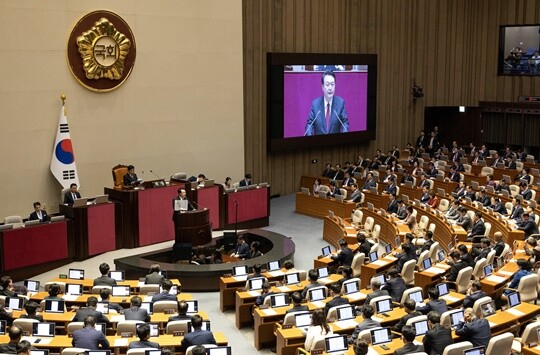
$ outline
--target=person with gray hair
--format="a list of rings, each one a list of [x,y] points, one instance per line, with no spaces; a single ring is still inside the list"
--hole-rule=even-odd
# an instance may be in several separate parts
[[[464,311],[464,319],[457,324],[456,329],[456,335],[460,336],[463,341],[470,341],[474,347],[481,346],[487,346],[491,337],[491,329],[488,320],[483,317],[481,307],[479,307],[475,316],[473,308],[466,308]]]
[[[380,289],[381,285],[380,279],[376,278],[372,278],[370,282],[372,292],[367,295],[364,304],[369,305],[371,300],[377,297],[383,296],[387,296],[389,295],[388,291]]]

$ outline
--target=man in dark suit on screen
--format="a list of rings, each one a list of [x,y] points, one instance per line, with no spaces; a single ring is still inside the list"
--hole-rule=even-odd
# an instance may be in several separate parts
[[[349,124],[344,102],[343,98],[335,95],[335,74],[331,71],[326,71],[321,79],[323,96],[313,100],[308,119],[306,125],[305,136],[348,132]]]

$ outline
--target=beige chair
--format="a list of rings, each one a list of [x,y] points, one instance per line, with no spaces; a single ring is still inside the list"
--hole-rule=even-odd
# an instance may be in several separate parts
[[[442,248],[439,243],[440,242],[434,242],[430,247],[429,252],[429,256],[432,260],[433,264],[435,264],[438,259],[438,255],[437,255],[440,250],[442,250]]]
[[[138,325],[144,323],[143,321],[129,320],[125,320],[123,321],[119,321],[117,324],[117,331],[116,335],[122,335],[120,334],[129,332],[133,334],[134,335],[136,335],[136,330]]]
[[[360,277],[361,273],[361,267],[364,263],[365,258],[365,254],[363,253],[356,253],[353,258],[351,266],[352,270],[352,276],[355,277]]]
[[[166,301],[157,301],[153,303],[153,312],[156,313],[163,313],[167,311],[168,310],[172,310],[176,313],[178,309],[178,305],[177,301],[170,301],[164,300]]]
[[[319,193],[320,192],[328,193],[330,191],[329,187],[325,185],[321,185],[319,189]],[[233,183],[233,186],[234,188],[238,188],[239,186],[239,182],[234,184],[238,184],[238,186],[235,187]]]
[[[327,322],[335,321],[339,318],[338,317],[337,309],[342,308],[351,307],[351,305],[347,304],[343,305],[342,305],[331,307],[328,311],[326,318]],[[353,310],[353,315],[354,313],[354,308]]]
[[[378,296],[380,297],[376,297],[372,299],[371,299],[369,304],[376,312],[376,304],[379,300],[380,301],[388,299],[392,304],[392,300],[391,296]]]
[[[342,197],[343,195],[345,199],[347,196],[347,190],[344,188],[340,188],[339,190],[341,194]]]
[[[179,320],[177,321],[172,321],[167,323],[165,333],[170,335],[175,333],[176,332],[180,331],[186,333],[187,333],[188,329],[188,324],[191,320]]]
[[[66,330],[68,334],[71,334],[77,330],[83,329],[84,327],[84,322],[71,322],[67,324],[67,328]]]
[[[412,326],[414,322],[415,323],[421,321],[427,320],[427,315],[423,315],[419,316],[413,317],[407,320],[406,325],[408,326]]]
[[[146,347],[148,348],[138,348],[128,349],[126,355],[145,355],[145,352],[148,350],[158,350],[154,348],[150,348]]]
[[[465,342],[461,342],[450,345],[446,347],[445,348],[442,355],[463,355],[463,351],[474,347],[472,343],[468,341],[463,341]]]
[[[299,279],[300,281],[304,281],[307,280],[307,271],[305,270],[298,270],[299,275]]]
[[[23,318],[18,318],[13,321],[13,325],[18,326],[25,333],[32,334],[33,326],[34,323],[39,323],[39,321],[35,319]]]
[[[422,215],[420,219],[417,226],[420,229],[424,231],[426,231],[429,224],[429,217],[425,215]]]
[[[110,290],[112,294],[112,287],[110,286],[103,285],[101,286],[93,286],[91,292],[93,294],[100,294],[101,290],[105,289],[109,289],[109,292]]]
[[[11,215],[13,216],[9,216],[5,217],[4,222],[4,224],[22,224],[23,222],[23,220],[21,216],[15,215]]]
[[[468,164],[463,164],[464,169],[465,173],[470,174],[471,174],[472,168],[472,166]]]
[[[48,292],[52,284],[58,284],[60,288],[60,293],[64,293],[65,291],[65,282],[46,282],[44,286],[44,291],[47,292]]]
[[[524,164],[523,162],[516,162],[516,170],[520,172],[523,170]]]
[[[361,209],[358,208],[353,212],[352,217],[352,222],[353,226],[357,226],[359,227],[362,225],[363,213]]]
[[[438,207],[439,211],[443,212],[443,213],[447,211],[449,207],[449,202],[448,200],[443,198],[440,202]]]
[[[491,167],[484,166],[481,170],[480,176],[486,176],[494,173],[494,169]]]
[[[414,285],[415,277],[416,260],[413,259],[406,262],[403,267],[401,273],[403,279],[406,285]]]
[[[284,296],[287,297],[289,296],[285,293],[276,293],[278,294],[274,294],[266,296],[263,301],[263,305],[269,307],[271,307],[271,300],[272,296],[282,295],[286,295]],[[322,286],[323,287],[326,289],[326,287]],[[317,288],[319,288],[318,286]],[[325,294],[326,296],[326,293]]]
[[[493,265],[495,257],[496,251],[497,250],[491,250],[488,254],[486,260],[486,265]]]
[[[474,269],[473,267],[472,277],[477,280],[480,280],[484,275],[484,266],[488,265],[487,264],[487,259],[485,258],[480,258],[475,264]]]
[[[423,296],[423,291],[421,287],[413,287],[405,290],[402,296],[401,301],[400,303],[403,304],[408,299],[410,294],[413,293],[420,291],[422,294]]]
[[[522,302],[529,302],[534,301],[535,305],[537,303],[538,295],[538,290],[539,276],[536,274],[532,274],[523,276],[520,280],[517,290],[518,293]]]
[[[492,225],[490,222],[486,222],[484,223],[485,227],[485,231],[484,235],[488,237],[489,237],[491,233]]]
[[[515,338],[512,345],[512,351],[521,354],[522,352],[522,346],[526,346],[530,343],[534,342],[538,343],[540,340],[538,337],[538,329],[540,329],[540,322],[536,321],[538,322],[529,323],[525,328],[523,332],[521,337]]]
[[[356,283],[357,285],[357,289],[359,290],[361,289],[360,284],[360,278],[352,278],[348,280],[344,282],[343,282],[342,286],[341,291],[342,294],[346,294],[346,290],[347,284]]]
[[[378,242],[381,230],[381,226],[379,224],[375,224],[373,228],[373,230],[371,234],[371,239],[377,242]]]
[[[289,325],[294,325],[295,323],[295,317],[296,315],[310,313],[307,311],[297,311],[299,312],[294,312],[286,313],[284,319],[283,324]]]
[[[78,355],[82,353],[84,353],[90,350],[91,349],[81,348],[64,348],[61,353],[61,355]]]
[[[428,250],[424,250],[420,255],[418,259],[417,264],[416,264],[418,269],[423,269],[423,260],[427,259],[430,255],[430,251]]]
[[[374,218],[372,217],[367,217],[365,222],[363,228],[358,231],[361,232],[362,232],[368,235],[372,233],[371,232],[374,226]]]
[[[506,211],[507,209],[507,214],[510,214],[512,210],[512,203],[510,202],[506,202],[505,205]]]
[[[371,344],[371,330],[380,329],[382,329],[382,327],[374,327],[374,328],[363,330],[359,333],[358,338],[359,339],[361,339],[365,341],[369,344]]]
[[[507,354],[511,353],[512,346],[514,338],[513,333],[507,332],[496,336],[493,336],[490,340],[486,349],[486,355]]]
[[[480,310],[482,305],[485,304],[490,303],[492,300],[492,298],[488,296],[485,296],[475,301],[472,308],[473,308],[473,313],[476,314]]]
[[[469,287],[473,270],[473,268],[471,267],[466,267],[459,271],[456,281],[456,289],[458,293],[460,293],[465,294]]]
[[[186,349],[186,354],[184,355],[192,355],[192,349],[197,345],[192,345],[194,346],[191,346]],[[210,348],[217,347],[217,345],[213,344],[203,344],[201,345],[207,349]],[[145,353],[141,354],[144,355],[144,354]],[[154,348],[153,350],[155,350]],[[127,353],[126,355],[128,355]],[[130,353],[129,355],[131,355]]]
[[[515,185],[511,184],[513,185],[509,185],[510,193],[512,197],[518,195],[520,191],[519,186]]]
[[[148,293],[159,293],[160,291],[160,285],[158,284],[146,284],[140,286],[140,290],[139,294],[142,295],[148,295]]]

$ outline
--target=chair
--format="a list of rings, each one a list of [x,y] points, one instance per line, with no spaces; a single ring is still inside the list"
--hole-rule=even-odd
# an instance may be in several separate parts
[[[380,235],[381,227],[379,224],[376,224],[373,229],[371,236],[371,239],[378,241]]]
[[[494,173],[494,169],[491,167],[483,166],[480,173],[480,176],[486,176]]]
[[[271,307],[271,300],[272,296],[281,295],[283,295],[287,297],[289,296],[285,293],[277,293],[279,294],[274,294],[266,296],[265,297],[263,301],[263,305],[269,307]],[[320,287],[316,287],[312,289],[324,288],[323,287],[326,289],[326,287],[324,286]],[[325,290],[325,295],[327,294]]]
[[[486,304],[491,302],[492,300],[492,298],[488,296],[485,296],[475,301],[472,308],[473,308],[473,313],[476,314],[483,304]]]
[[[414,323],[420,321],[427,320],[427,315],[423,315],[419,316],[413,317],[407,320],[406,324],[407,326],[411,326]]]
[[[519,295],[522,302],[529,302],[534,301],[535,305],[538,297],[538,290],[539,276],[536,274],[531,274],[521,278],[518,286],[517,291]]]
[[[317,286],[319,287],[314,287],[309,289],[310,291],[313,290],[321,289],[323,290],[325,295],[329,294],[328,293],[327,288],[326,286]],[[307,301],[310,302],[311,300],[311,296],[312,292],[307,292]],[[266,298],[265,301],[266,303]]]
[[[363,217],[363,213],[361,209],[356,209],[352,215],[352,223],[355,227],[356,226],[360,227],[362,222]]]
[[[415,278],[415,274],[416,260],[413,259],[406,262],[403,267],[401,273],[403,279],[406,285],[414,285]]]
[[[289,324],[294,325],[295,323],[295,316],[299,314],[301,314],[310,313],[307,311],[297,311],[299,312],[294,312],[286,313],[284,319],[283,324]]]
[[[48,292],[52,284],[58,284],[60,288],[60,293],[65,293],[65,282],[46,282],[44,286],[44,291],[47,292]]]
[[[116,335],[120,335],[123,333],[129,332],[135,335],[136,335],[136,330],[138,325],[144,323],[143,321],[131,320],[125,320],[123,321],[119,321],[117,324],[117,331]]]
[[[460,179],[460,180],[458,181],[463,182],[465,181],[465,177],[463,173],[459,173]]]
[[[528,323],[524,330],[521,337],[515,338],[512,345],[512,351],[518,353],[522,353],[522,345],[526,345],[532,342],[538,343],[539,339],[538,338],[538,329],[540,329],[540,322]]]
[[[474,347],[472,343],[468,341],[463,341],[465,342],[461,342],[450,345],[445,348],[442,355],[463,355],[463,351]]]
[[[126,355],[145,355],[146,350],[157,350],[154,348],[134,348],[132,349],[128,349]]]
[[[369,344],[371,344],[371,330],[380,329],[382,329],[382,327],[374,327],[374,328],[363,330],[359,333],[358,338],[359,339],[361,339],[365,341]]]
[[[361,267],[364,263],[365,258],[365,254],[363,253],[356,253],[353,258],[351,266],[352,272],[352,276],[355,277],[360,277],[361,273]]]
[[[485,258],[481,258],[476,262],[473,270],[472,275],[476,280],[480,280],[484,275],[484,266],[488,265],[487,264],[487,259]]]
[[[185,355],[192,355],[192,349],[197,345],[194,345],[187,348],[186,351]],[[217,347],[217,345],[213,344],[203,344],[201,345],[207,349],[210,348]],[[144,354],[145,353],[141,354],[144,355]],[[154,348],[153,350],[155,350]]]
[[[343,195],[346,199],[347,195],[347,190],[344,188],[340,188],[339,190],[341,194],[342,197]]]
[[[428,250],[424,250],[420,255],[416,264],[419,270],[423,268],[423,260],[427,259],[429,257],[430,253],[430,251]]]
[[[488,254],[486,260],[486,265],[493,265],[495,257],[496,251],[497,250],[491,250]]]
[[[470,174],[471,174],[472,168],[473,167],[469,164],[463,164],[464,169],[465,173]]]
[[[177,321],[172,321],[167,323],[165,333],[171,335],[169,334],[173,334],[176,332],[181,331],[185,333],[187,333],[188,329],[188,322],[190,322],[190,320],[179,320]]]
[[[13,321],[13,325],[18,326],[23,332],[28,333],[31,335],[33,330],[33,324],[35,323],[39,323],[39,321],[35,319],[22,318],[18,318]]]
[[[370,250],[370,252],[373,252],[378,250],[379,244],[380,243],[377,243],[373,244]]]
[[[516,170],[520,172],[523,170],[524,164],[523,162],[516,162]]]
[[[13,216],[9,216],[5,217],[4,222],[4,224],[19,224],[23,223],[23,220],[21,216],[15,215],[11,215]]]
[[[513,185],[509,185],[510,193],[512,197],[518,195],[520,191],[519,186],[515,185],[511,184]]]
[[[171,175],[170,180],[173,181],[184,181],[188,179],[187,173],[182,172],[178,172]]]
[[[473,270],[473,268],[471,267],[466,267],[459,271],[456,281],[456,289],[458,293],[460,293],[465,294],[469,287]]]
[[[510,354],[513,342],[514,337],[512,333],[508,332],[492,337],[489,342],[486,351],[486,355],[505,354]]]
[[[148,295],[148,293],[159,293],[160,291],[160,285],[158,284],[146,284],[140,286],[140,290],[139,294],[142,295]]]
[[[360,290],[360,278],[358,278],[354,277],[356,278],[352,278],[344,282],[342,285],[341,293],[344,294],[345,294],[345,285],[348,284],[355,282],[357,283],[357,289]]]
[[[112,292],[112,287],[110,286],[105,285],[102,285],[98,286],[93,286],[91,292],[93,294],[100,294],[101,290],[106,289],[107,289]]]
[[[447,211],[449,207],[449,202],[448,200],[443,198],[444,199],[441,199],[438,207],[439,211],[443,212],[443,213]]]
[[[374,218],[372,217],[367,217],[365,222],[363,228],[358,231],[362,231],[367,234],[370,234],[373,228],[374,224]]]
[[[240,183],[238,182],[236,182],[232,184],[232,188],[235,189],[237,189],[240,185]],[[323,185],[321,185],[321,187],[320,191],[328,192],[329,189],[326,187],[326,189],[322,189],[326,186]]]
[[[400,303],[403,304],[408,298],[411,293],[414,293],[418,291],[421,291],[423,296],[423,291],[421,287],[411,287],[413,288],[406,289],[403,294]]]
[[[178,305],[177,301],[157,301],[153,303],[153,312],[158,313],[163,313],[169,310],[173,309],[176,313],[178,309]]]
[[[307,279],[307,271],[305,270],[300,270],[296,271],[299,273],[299,280],[302,281],[308,280]]]
[[[77,330],[83,329],[84,327],[84,322],[71,322],[67,324],[67,328],[66,330],[67,334],[71,334]]]
[[[79,354],[88,352],[91,349],[81,348],[64,348],[61,353],[61,355],[79,355]]]
[[[507,214],[510,214],[512,210],[512,203],[510,202],[506,202],[505,205],[506,211],[507,209]]]
[[[483,234],[487,237],[489,237],[491,232],[492,226],[493,225],[489,222],[485,222],[484,224],[485,228],[485,233]]]
[[[438,260],[438,255],[437,255],[440,250],[442,250],[442,248],[439,243],[440,242],[434,242],[430,247],[429,251],[429,255],[432,260],[433,261]]]
[[[117,189],[122,189],[124,185],[123,184],[123,177],[128,173],[128,169],[126,165],[120,164],[118,164],[112,168],[112,172],[114,188]]]

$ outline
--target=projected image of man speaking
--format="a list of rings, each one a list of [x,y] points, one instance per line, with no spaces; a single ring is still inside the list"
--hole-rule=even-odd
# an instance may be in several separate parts
[[[341,133],[348,132],[349,124],[345,107],[345,101],[340,96],[335,96],[336,80],[335,75],[333,71],[325,71],[321,80],[322,86],[323,96],[313,100],[307,121],[304,136],[308,136],[326,134]]]

